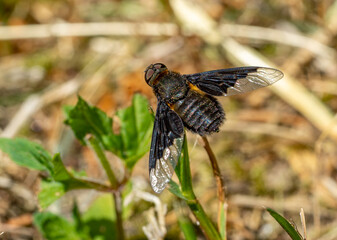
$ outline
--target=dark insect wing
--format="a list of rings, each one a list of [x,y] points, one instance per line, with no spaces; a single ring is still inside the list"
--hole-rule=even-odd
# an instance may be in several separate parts
[[[151,186],[156,193],[162,192],[171,178],[180,156],[182,146],[184,137],[184,126],[182,121],[178,115],[172,110],[168,106],[165,102],[159,100],[157,108],[152,137],[149,161],[149,173]]]
[[[183,75],[189,82],[196,86],[201,90],[208,94],[215,96],[228,96],[246,92],[263,87],[269,86],[279,80],[283,77],[283,73],[277,69],[262,67],[241,67],[237,68],[233,68],[216,70],[193,74],[189,74]]]

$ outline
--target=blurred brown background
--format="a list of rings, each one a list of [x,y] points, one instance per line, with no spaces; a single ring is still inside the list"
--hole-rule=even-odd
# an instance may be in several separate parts
[[[209,140],[218,159],[225,179],[228,202],[228,239],[286,239],[285,233],[262,207],[272,207],[292,219],[301,228],[299,210],[304,207],[309,239],[337,239],[337,147],[337,123],[334,116],[337,109],[337,67],[336,63],[337,27],[337,2],[331,0],[321,1],[290,0],[284,1],[239,0],[235,1],[176,0],[168,1],[142,0],[99,1],[89,0],[37,0],[23,1],[5,0],[0,2],[0,133],[2,137],[25,137],[40,143],[53,153],[61,152],[66,165],[78,170],[85,170],[90,177],[101,178],[102,172],[92,153],[77,142],[68,127],[64,125],[63,105],[75,105],[77,93],[112,116],[117,109],[128,106],[134,93],[139,92],[147,96],[154,110],[157,104],[151,89],[145,84],[143,73],[150,63],[163,62],[171,69],[185,74],[235,66],[252,65],[272,66],[283,71],[286,77],[270,88],[261,89],[248,94],[220,99],[227,114],[227,121],[220,133],[212,135]],[[32,222],[32,213],[38,211],[36,196],[39,184],[38,173],[18,167],[2,154],[0,160],[0,232],[5,232],[0,239],[41,239]],[[206,154],[200,145],[196,135],[189,134],[191,166],[196,193],[207,212],[215,218],[217,213],[216,186]],[[147,220],[143,210],[149,208],[150,204],[133,212],[134,217],[126,220],[125,230],[130,238],[145,239],[141,229]],[[167,190],[159,198],[170,207],[165,219],[169,237],[183,238],[176,228],[177,217],[172,207],[174,199]],[[146,156],[136,165],[133,175],[151,193],[148,183],[147,160]],[[74,195],[68,194],[48,209],[68,217]],[[84,211],[98,194],[78,191],[81,198],[80,209]]]

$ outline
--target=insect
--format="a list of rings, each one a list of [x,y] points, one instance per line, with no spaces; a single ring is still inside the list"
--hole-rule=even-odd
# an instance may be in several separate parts
[[[152,87],[158,101],[152,137],[149,159],[149,172],[151,187],[157,193],[162,192],[171,178],[180,156],[184,138],[184,127],[193,132],[202,136],[217,132],[225,119],[225,113],[222,107],[218,101],[214,96],[229,96],[246,92],[263,87],[271,85],[283,77],[283,73],[277,69],[262,67],[244,67],[215,70],[192,74],[182,74],[169,70],[162,62],[149,65],[145,71],[145,80],[148,85]]]

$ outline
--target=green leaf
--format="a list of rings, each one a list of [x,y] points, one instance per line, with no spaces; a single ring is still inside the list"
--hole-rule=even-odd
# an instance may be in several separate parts
[[[88,210],[82,215],[82,219],[83,223],[89,227],[90,231],[90,236],[95,239],[113,240],[117,238],[116,232],[117,232],[115,221],[116,221],[112,196],[111,194],[104,194],[95,200]]]
[[[25,139],[18,138],[16,139],[0,138],[0,148],[3,152],[7,153],[12,160],[19,165],[32,169],[39,170],[45,170],[50,172],[52,167],[51,162],[51,156],[42,146],[38,144]]]
[[[227,214],[227,206],[225,204],[227,203],[224,203],[220,204],[220,209],[219,207],[220,215],[220,219],[218,228],[221,236],[223,240],[224,239],[227,239],[226,224],[227,220],[226,222]]]
[[[38,195],[39,204],[42,209],[44,209],[65,194],[66,191],[63,183],[59,182],[52,181],[42,180],[40,184],[40,191]]]
[[[172,180],[170,180],[169,184],[168,182],[169,187],[168,190],[173,194],[179,198],[186,200],[187,200],[187,198],[183,196],[183,195],[178,184]]]
[[[291,239],[296,240],[300,240],[304,239],[302,237],[290,222],[282,216],[272,209],[271,208],[267,208],[267,210],[270,214],[281,226],[288,234],[291,238]]]
[[[59,216],[51,213],[49,212],[43,212],[41,213],[34,214],[34,223],[38,230],[42,233],[43,237],[49,240],[74,240],[89,239],[88,237],[84,238],[85,237],[77,232],[74,224]]]
[[[67,105],[63,105],[65,106],[62,106],[62,110],[64,115],[65,115],[66,119],[69,119],[70,117],[70,113],[74,108],[74,106]]]
[[[148,108],[148,102],[145,97],[138,94],[136,94],[133,99],[131,106],[125,109],[119,110],[116,115],[119,117],[121,123],[120,130],[123,148],[122,153],[122,157],[126,162],[128,169],[132,168],[136,161],[142,157],[149,150],[153,124],[153,117]]]
[[[97,189],[97,187],[84,179],[76,176],[82,175],[84,174],[76,173],[74,174],[68,171],[63,164],[59,154],[55,154],[52,160],[53,167],[51,173],[51,179],[41,181],[40,190],[38,197],[39,203],[41,208],[43,209],[45,208],[65,194],[68,191],[76,189]]]
[[[38,195],[39,202],[41,207],[44,208],[48,206],[63,195],[68,191],[74,189],[97,189],[98,186],[91,183],[80,177],[84,173],[78,173],[74,171],[70,172],[64,166],[59,154],[55,154],[52,159],[50,155],[43,147],[38,144],[25,139],[14,139],[0,138],[0,149],[4,152],[8,154],[13,161],[22,166],[38,170],[45,170],[49,172],[51,177],[47,180],[41,180],[41,189]]]
[[[186,133],[184,135],[184,140],[182,152],[176,168],[175,171],[178,177],[180,183],[182,195],[186,198],[189,199],[194,199],[196,198],[194,192],[193,193],[192,180],[189,162],[188,146],[187,142]]]
[[[179,226],[181,229],[184,236],[186,240],[196,240],[197,238],[194,228],[193,224],[192,223],[188,218],[181,216],[178,219]]]
[[[112,129],[112,119],[107,116],[104,112],[99,109],[95,107],[91,106],[80,97],[78,97],[78,101],[75,107],[71,110],[67,109],[66,110],[68,117],[65,122],[65,123],[71,127],[75,135],[81,142],[84,146],[86,144],[84,139],[87,134],[92,134],[98,138],[102,142],[104,146],[109,146],[113,148],[114,152],[118,154],[120,147],[121,139],[117,135],[113,134]]]
[[[65,191],[68,191],[74,189],[78,189],[93,188],[93,186],[91,185],[83,179],[76,177],[66,169],[61,159],[59,154],[55,154],[52,160],[53,164],[53,168],[52,177],[54,181],[60,182],[64,185],[65,189]]]
[[[222,239],[219,233],[208,216],[206,214],[204,210],[197,199],[194,193],[192,186],[192,180],[189,162],[188,147],[187,143],[186,134],[184,134],[183,150],[175,171],[179,179],[181,187],[181,194],[188,200],[185,200],[187,204],[198,220],[201,228],[206,236],[207,239],[218,239],[218,240]]]
[[[133,99],[132,104],[130,107],[120,110],[116,114],[119,119],[119,134],[112,132],[113,120],[102,111],[95,107],[88,105],[80,96],[78,102],[74,108],[70,110],[68,108],[66,111],[68,117],[65,123],[70,126],[79,140],[85,145],[85,136],[88,134],[92,134],[101,142],[105,149],[114,153],[126,162],[127,168],[131,169],[134,165],[149,149],[153,123],[153,117],[148,108],[148,103],[145,97],[138,94],[136,94]]]

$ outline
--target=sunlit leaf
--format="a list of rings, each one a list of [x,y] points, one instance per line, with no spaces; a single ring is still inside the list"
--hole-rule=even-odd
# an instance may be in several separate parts
[[[112,132],[113,120],[102,111],[95,107],[88,105],[83,99],[79,97],[78,102],[74,108],[69,110],[69,108],[66,109],[67,117],[65,123],[70,126],[79,140],[85,145],[85,136],[88,134],[92,134],[101,142],[105,149],[112,152],[124,160],[128,168],[131,169],[134,165],[149,149],[153,122],[153,117],[148,108],[148,102],[145,97],[138,94],[136,94],[133,99],[131,107],[119,110],[116,114],[119,119],[116,133]]]
[[[42,209],[46,208],[47,207],[55,201],[64,195],[66,191],[65,190],[65,185],[59,182],[53,181],[42,180],[40,184],[40,190],[38,196],[39,204]]]
[[[0,138],[0,149],[4,152],[8,154],[12,161],[13,161],[19,165],[32,169],[39,170],[45,170],[50,172],[52,168],[51,161],[51,157],[49,153],[40,145],[31,141],[24,139],[18,138],[16,139]]]
[[[51,178],[41,181],[40,190],[38,197],[40,206],[42,209],[48,206],[56,200],[62,196],[68,191],[76,189],[95,189],[95,186],[77,176],[82,174],[78,173],[74,174],[66,169],[61,159],[59,154],[55,154],[51,162],[53,165],[51,173]]]
[[[179,198],[186,200],[187,200],[183,195],[178,184],[172,180],[170,180],[170,182],[168,184],[169,187],[168,188],[169,191],[173,194]]]
[[[295,228],[289,221],[272,209],[268,208],[267,209],[267,210],[270,214],[281,226],[288,234],[293,240],[300,240],[304,239],[302,237]]]
[[[118,111],[117,114],[120,120],[120,131],[122,142],[123,149],[122,154],[122,158],[126,161],[128,168],[132,168],[138,159],[142,157],[145,153],[149,151],[151,135],[152,135],[153,118],[148,108],[148,102],[145,97],[138,94],[136,94],[132,101],[132,105],[129,107]]]
[[[181,155],[176,168],[175,171],[179,180],[180,184],[180,188],[183,195],[184,196],[188,199],[194,199],[195,197],[192,186],[192,179],[191,175],[189,157],[188,150],[188,146],[186,136],[186,132],[184,135],[184,141]]]
[[[120,155],[121,143],[121,137],[112,133],[113,122],[111,118],[107,116],[104,112],[97,108],[93,106],[91,106],[80,97],[78,97],[78,101],[75,107],[70,110],[66,108],[67,117],[65,123],[71,127],[76,137],[80,140],[82,144],[86,144],[84,137],[88,134],[92,134],[98,139],[99,139],[106,148],[111,148],[112,151],[118,155]]]
[[[222,205],[221,203],[218,211],[220,211],[220,216],[219,214],[220,218],[219,221],[218,225],[219,223],[218,229],[219,227],[220,236],[221,234],[222,239],[227,239],[226,234],[227,234],[226,230],[227,210],[227,206],[223,203]]]

